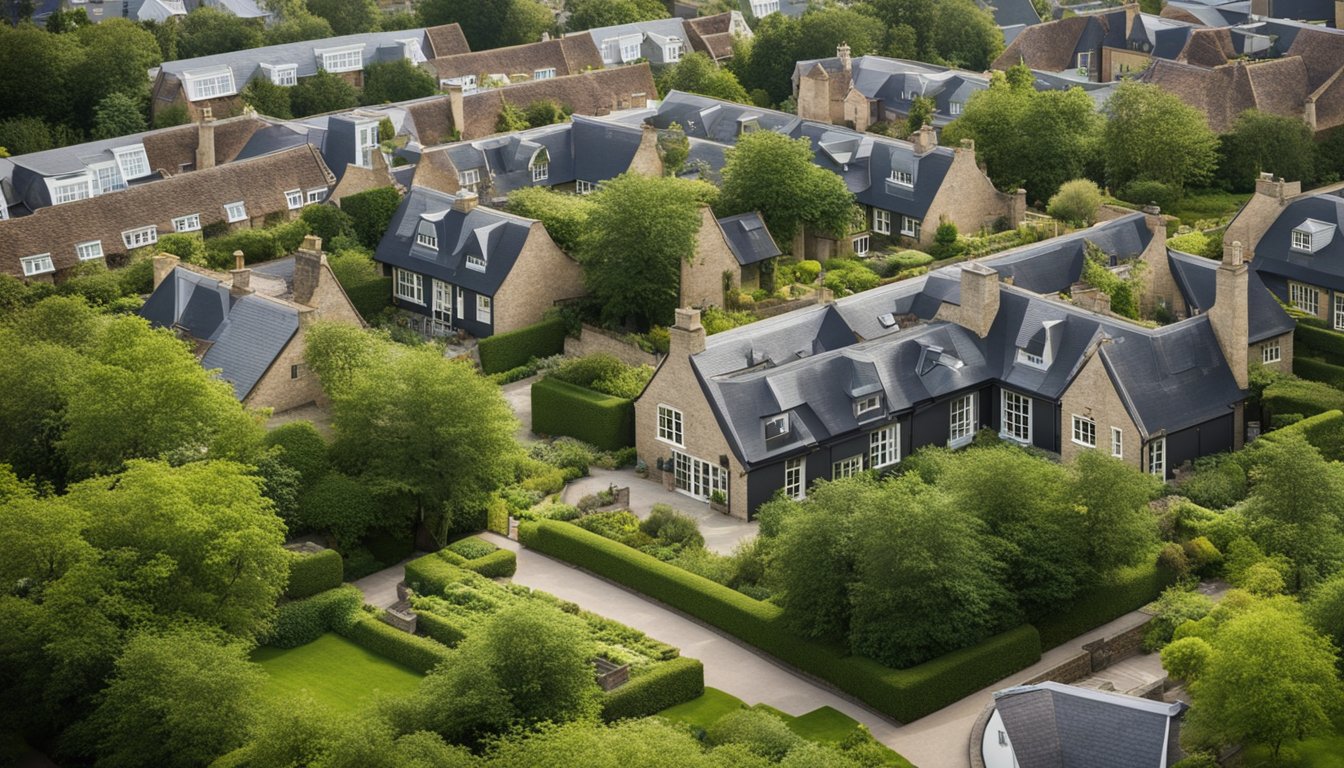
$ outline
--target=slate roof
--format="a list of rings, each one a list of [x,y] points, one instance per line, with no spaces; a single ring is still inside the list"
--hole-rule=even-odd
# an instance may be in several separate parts
[[[605,66],[621,66],[628,62],[621,60],[619,41],[623,38],[640,38],[639,57],[647,59],[652,64],[670,64],[665,55],[664,46],[674,40],[679,40],[683,45],[683,53],[690,53],[692,49],[690,35],[682,18],[673,17],[595,28],[584,31],[571,33],[567,37],[582,35],[590,38]],[[612,42],[614,50],[603,49],[606,42]]]
[[[240,18],[248,19],[257,18],[267,18],[271,16],[269,12],[262,9],[252,0],[204,0],[204,5],[218,8]]]
[[[979,0],[979,4],[991,13],[997,26],[1001,28],[1008,27],[1028,27],[1038,24],[1042,21],[1033,4],[1028,0]]]
[[[1173,764],[1181,755],[1176,737],[1180,729],[1171,727],[1173,719],[1179,721],[1188,706],[1180,702],[1170,704],[1051,682],[1005,689],[994,694],[995,704],[1020,768],[1150,768]]]
[[[1213,306],[1216,292],[1216,271],[1221,262],[1168,249],[1168,262],[1182,296],[1193,311],[1205,313]],[[1256,271],[1252,270],[1249,276],[1248,309],[1249,313],[1248,344],[1253,344],[1294,331],[1295,322],[1282,307]]]
[[[455,78],[475,75],[482,86],[484,78],[491,75],[524,75],[530,79],[537,70],[554,68],[557,76],[575,74],[591,68],[601,68],[603,64],[600,54],[589,37],[573,36],[489,50],[457,54],[433,59],[428,62],[439,78]]]
[[[1218,27],[1239,24],[1247,20],[1250,15],[1250,2],[1236,2],[1214,5],[1198,2],[1185,2],[1181,0],[1172,0],[1163,6],[1161,16],[1202,24],[1211,27]]]
[[[851,80],[854,88],[868,99],[881,101],[885,108],[907,112],[912,102],[907,96],[914,94],[934,99],[936,107],[932,125],[942,128],[955,117],[950,111],[950,102],[965,103],[973,93],[988,88],[989,80],[984,74],[906,60],[875,56],[860,56],[851,60]],[[802,78],[818,64],[832,78],[839,77],[843,81],[841,61],[835,57],[802,61],[796,64],[793,76],[795,89]],[[850,84],[842,82],[839,91],[846,91]]]
[[[706,349],[690,359],[732,450],[748,468],[807,450],[809,446],[857,432],[852,401],[856,380],[879,382],[887,413],[900,414],[932,399],[993,382],[1057,401],[1092,353],[1098,355],[1144,437],[1182,429],[1221,416],[1244,397],[1222,356],[1207,317],[1202,315],[1156,329],[1093,313],[1037,294],[1071,284],[1070,270],[1082,239],[1072,236],[1033,245],[982,263],[1015,280],[999,284],[1000,306],[988,336],[983,340],[958,325],[933,319],[943,303],[960,303],[960,267],[943,267],[924,276],[859,293],[828,305],[794,312],[708,337]],[[1143,216],[1135,215],[1090,230],[1091,239],[1118,249],[1117,256],[1134,256],[1145,246]],[[765,442],[762,419],[790,410],[799,426],[787,440]],[[1054,359],[1046,371],[1017,363],[1017,348],[1042,348],[1048,342]]]
[[[745,266],[758,263],[779,255],[781,252],[758,212],[750,212],[718,219],[718,223],[733,254],[740,265]]]
[[[376,261],[432,277],[492,297],[506,279],[525,243],[535,221],[479,206],[467,213],[451,209],[455,197],[424,187],[413,186],[400,205],[374,254]],[[439,248],[433,249],[416,243],[417,231],[431,231],[435,234]],[[486,258],[486,269],[482,271],[467,267],[466,260],[469,256]]]
[[[1344,235],[1337,230],[1344,224],[1344,197],[1337,191],[1333,193],[1304,196],[1288,204],[1269,227],[1255,246],[1252,268],[1281,299],[1288,300],[1284,280],[1294,280],[1336,291],[1344,291]],[[1291,232],[1309,218],[1335,227],[1336,231],[1329,243],[1315,253],[1296,252],[1291,249]]]
[[[206,347],[200,363],[208,370],[218,370],[220,378],[231,384],[238,399],[245,399],[299,329],[299,309],[284,303],[254,294],[234,295],[220,280],[178,266],[159,286],[138,312],[156,327],[179,328]]]

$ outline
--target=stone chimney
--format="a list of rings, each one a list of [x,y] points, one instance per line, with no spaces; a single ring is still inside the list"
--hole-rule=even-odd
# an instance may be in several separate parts
[[[1217,268],[1215,302],[1207,314],[1218,343],[1239,387],[1248,388],[1249,369],[1248,348],[1248,267],[1243,258],[1243,246],[1238,240],[1225,245],[1222,264]]]
[[[669,330],[669,355],[675,359],[696,354],[704,350],[706,343],[706,332],[700,321],[700,310],[688,308],[676,308],[674,324]]]
[[[1317,117],[1317,105],[1315,97],[1308,95],[1304,102],[1304,120],[1313,133],[1318,130]]]
[[[1335,0],[1334,6],[1335,14],[1335,29],[1344,29],[1344,0]]]
[[[251,291],[250,282],[250,269],[246,268],[245,263],[245,255],[243,251],[235,249],[234,253],[235,265],[234,269],[230,271],[232,290],[236,293],[245,293]]]
[[[201,170],[215,167],[215,148],[214,121],[210,106],[202,109],[202,118],[198,125],[198,144],[195,155],[195,170]]]
[[[935,130],[929,125],[925,124],[915,133],[911,135],[910,140],[914,146],[914,152],[916,156],[921,156],[927,154],[937,147],[938,144]]]
[[[294,302],[311,306],[321,277],[321,267],[323,258],[321,238],[308,234],[294,256],[295,260],[292,289]]]
[[[447,95],[449,103],[451,124],[451,129],[457,133],[459,139],[467,138],[465,134],[466,123],[465,119],[463,86],[459,84],[448,84],[447,89]]]
[[[1261,172],[1256,182],[1255,194],[1268,196],[1282,203],[1291,198],[1301,194],[1301,181],[1287,182],[1280,177],[1276,177],[1270,172]]]
[[[153,257],[153,289],[156,290],[163,281],[178,265],[180,261],[179,257],[166,253],[159,253]]]
[[[478,195],[467,190],[461,190],[454,199],[452,206],[452,210],[464,213],[469,213],[477,207],[478,201]]]
[[[1251,0],[1250,9],[1250,15],[1264,18],[1270,16],[1270,0]]]
[[[994,270],[978,262],[971,261],[961,264],[960,285],[960,308],[958,314],[958,323],[983,339],[987,336],[998,312],[1000,299],[998,273]]]
[[[842,70],[847,79],[851,72],[852,68],[851,49],[846,42],[842,42],[837,48],[837,56],[840,62]]]

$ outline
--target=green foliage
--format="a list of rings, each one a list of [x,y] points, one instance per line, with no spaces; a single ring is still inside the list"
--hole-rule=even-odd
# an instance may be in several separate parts
[[[930,254],[936,259],[945,259],[954,257],[960,254],[961,249],[958,240],[958,230],[955,224],[949,220],[941,221],[935,232],[934,242],[930,247]]]
[[[740,709],[729,713],[710,725],[706,732],[706,739],[711,745],[741,744],[754,754],[772,761],[778,761],[802,742],[801,737],[794,733],[781,719],[766,711],[753,709]]]
[[[1174,95],[1155,86],[1133,82],[1122,82],[1102,108],[1107,118],[1103,147],[1107,180],[1113,188],[1122,188],[1136,180],[1159,181],[1177,190],[1202,185],[1210,179],[1216,166],[1218,139],[1210,130],[1203,114]]]
[[[409,634],[393,627],[384,622],[365,614],[343,629],[338,627],[337,631],[355,643],[372,652],[385,657],[415,671],[425,674],[451,658],[451,650],[437,641]]]
[[[727,65],[749,92],[760,90],[766,93],[770,102],[779,103],[790,97],[792,90],[791,78],[797,61],[808,57],[797,55],[801,37],[801,22],[784,14],[770,14],[755,25],[753,40],[738,39],[733,46],[733,57]],[[817,57],[833,56],[835,49],[833,44],[830,50],[818,53]]]
[[[567,358],[547,375],[559,380],[615,397],[633,400],[640,395],[654,373],[651,367],[629,365],[610,354],[598,353],[579,358]]]
[[[183,262],[200,266],[204,266],[207,260],[204,241],[199,233],[171,233],[160,236],[156,245],[157,250],[163,253],[178,256]],[[152,259],[144,260],[152,265]]]
[[[1312,129],[1303,121],[1287,115],[1277,115],[1248,109],[1239,116],[1229,132],[1220,137],[1218,172],[1219,181],[1228,189],[1239,192],[1253,192],[1259,173],[1269,172],[1288,181],[1302,181],[1305,188],[1315,177],[1315,155]]]
[[[1129,278],[1121,278],[1108,268],[1108,257],[1090,241],[1085,243],[1085,259],[1082,272],[1082,280],[1109,297],[1111,311],[1119,315],[1133,319],[1139,319],[1138,297],[1140,292],[1138,264],[1132,266]]]
[[[932,98],[917,94],[912,101],[908,113],[906,125],[907,134],[912,134],[918,131],[925,125],[932,125],[937,106],[936,101]]]
[[[1198,678],[1207,667],[1213,648],[1201,637],[1184,637],[1171,643],[1161,649],[1161,659],[1164,670],[1174,679],[1190,682]]]
[[[1066,612],[1048,620],[1035,622],[1040,632],[1042,646],[1048,650],[1071,640],[1086,632],[1139,608],[1157,598],[1162,591],[1174,581],[1174,574],[1159,567],[1154,563],[1147,563],[1123,570],[1106,579],[1099,585],[1081,594]]]
[[[309,487],[328,472],[330,465],[326,441],[310,421],[295,421],[278,426],[267,433],[264,443],[268,447],[277,446],[282,449],[281,460],[299,472],[305,488]]]
[[[461,539],[448,545],[446,550],[458,555],[467,560],[472,560],[489,554],[498,550],[496,546],[475,536]]]
[[[903,250],[885,259],[897,272],[930,265],[935,259],[930,255],[917,250]]]
[[[1094,182],[1088,179],[1077,179],[1063,183],[1056,194],[1050,198],[1047,209],[1050,216],[1068,222],[1084,225],[1091,225],[1095,220],[1097,211],[1102,201],[1101,191]]]
[[[640,531],[667,545],[701,549],[705,543],[695,519],[664,504],[655,504],[649,516],[638,525]]]
[[[34,117],[20,117],[0,120],[0,147],[4,147],[11,156],[15,156],[52,149],[54,145],[50,129],[42,119]]]
[[[274,84],[268,77],[258,77],[253,79],[242,89],[241,96],[244,103],[256,110],[259,114],[282,119],[290,119],[294,116],[291,101],[291,88]]]
[[[388,186],[373,189],[346,196],[340,200],[340,209],[351,217],[353,229],[361,244],[368,248],[376,248],[401,202],[401,198],[395,188]]]
[[[1339,511],[1344,508],[1344,465],[1327,461],[1301,435],[1289,435],[1275,442],[1259,444],[1251,454],[1251,494],[1242,508],[1252,537],[1269,556],[1282,555],[1288,559],[1291,569],[1285,575],[1291,592],[1301,591],[1340,567],[1344,542]]]
[[[566,30],[574,32],[664,18],[668,15],[665,6],[656,0],[566,0],[565,8],[569,15],[566,24]]]
[[[340,36],[370,32],[378,30],[381,11],[374,0],[306,0],[306,7],[308,12],[327,21],[335,35]]]
[[[1207,615],[1213,607],[1213,601],[1205,595],[1178,587],[1170,587],[1164,591],[1156,602],[1152,620],[1145,631],[1143,645],[1144,651],[1151,652],[1160,650],[1171,641],[1177,627],[1188,621],[1197,621]]]
[[[265,45],[278,45],[309,40],[317,40],[336,36],[327,20],[307,12],[306,8],[292,12],[283,12],[280,20],[264,29]]]
[[[540,127],[564,122],[568,119],[572,111],[569,107],[551,99],[541,99],[530,103],[524,110],[525,119],[530,127]]]
[[[199,6],[178,21],[180,31],[177,40],[177,55],[181,60],[260,47],[263,43],[262,27],[257,21],[238,17],[226,10],[209,6]]]
[[[817,260],[802,260],[793,265],[796,280],[800,283],[807,285],[812,284],[820,274],[822,266]]]
[[[701,322],[706,331],[707,336],[719,333],[757,321],[758,317],[750,312],[744,311],[731,311],[712,306],[708,306],[701,310]]]
[[[545,378],[533,384],[531,391],[533,431],[548,435],[566,435],[580,439],[606,450],[614,450],[634,444],[634,416],[633,401],[600,393],[553,378]]]
[[[369,63],[364,69],[364,84],[361,96],[361,103],[368,105],[373,105],[406,101],[432,95],[437,91],[437,83],[435,77],[406,58],[401,58],[390,61]],[[350,198],[345,198],[342,202],[343,206]]]
[[[498,373],[526,363],[529,359],[546,357],[562,353],[565,334],[565,322],[559,318],[552,318],[533,325],[481,339],[478,347],[483,373]]]
[[[295,118],[352,108],[358,105],[358,94],[352,86],[338,75],[321,70],[316,75],[299,79],[296,85],[288,87],[292,113]]]
[[[680,61],[658,73],[657,84],[660,95],[665,96],[673,90],[699,94],[722,100],[746,104],[751,104],[750,97],[731,71],[719,67],[707,54],[698,51],[685,54]]]
[[[1344,461],[1344,420],[1344,414],[1337,410],[1331,410],[1304,419],[1284,428],[1262,436],[1261,440],[1274,443],[1294,434],[1301,435],[1327,459],[1333,461]]]
[[[742,136],[726,154],[721,198],[715,212],[722,216],[759,210],[775,240],[785,248],[789,248],[796,233],[802,229],[835,236],[843,235],[847,231],[853,208],[853,199],[840,176],[813,164],[811,144],[805,139],[795,139],[770,131],[756,131]]]
[[[1262,398],[1262,403],[1276,418],[1292,414],[1308,417],[1335,410],[1344,410],[1344,392],[1325,383],[1310,381],[1293,377],[1283,377],[1265,388]]]
[[[94,120],[91,138],[95,140],[113,138],[139,132],[146,130],[146,122],[140,102],[136,99],[119,92],[114,92],[103,98],[95,107]]]
[[[580,239],[587,227],[588,220],[597,205],[589,197],[562,193],[543,187],[523,187],[510,193],[508,200],[508,211],[524,217],[540,220],[553,240],[567,253],[576,253]]]
[[[334,550],[325,549],[316,553],[290,553],[289,575],[284,595],[292,599],[305,598],[340,586],[343,580],[343,562],[339,553]]]
[[[353,223],[348,214],[335,206],[322,204],[305,207],[300,215],[300,219],[307,224],[312,234],[320,238],[329,249],[338,238],[347,238],[356,236]]]
[[[206,239],[205,245],[208,262],[217,269],[233,268],[234,260],[234,251],[242,250],[248,264],[282,258],[298,249],[309,230],[307,222],[302,218],[265,229],[243,229],[223,236]]]
[[[877,287],[881,280],[877,273],[858,260],[833,259],[826,262],[826,274],[822,281],[823,286],[834,292],[837,297],[842,297]]]
[[[535,42],[554,25],[554,12],[536,0],[425,0],[416,6],[425,27],[456,23],[460,24],[472,51],[477,51]]]
[[[698,660],[685,657],[679,657],[633,673],[629,682],[606,693],[602,702],[602,718],[608,722],[654,715],[671,706],[695,699],[704,693],[704,675],[703,664]]]
[[[935,6],[932,43],[940,58],[951,66],[986,72],[1003,49],[1002,35],[989,12],[971,0],[940,0]]]
[[[665,175],[676,176],[684,166],[689,154],[689,140],[686,136],[684,131],[678,123],[672,122],[667,129],[658,132],[658,141],[657,145],[663,162]]]
[[[333,273],[355,308],[363,318],[376,317],[390,305],[391,279],[383,277],[380,267],[365,249],[347,249],[328,255],[328,263]]]
[[[339,323],[324,323],[318,322],[308,331],[304,360],[320,379],[324,390],[329,396],[347,389],[352,386],[357,373],[375,364],[380,354],[386,352],[378,337],[357,327]]]
[[[1155,180],[1140,179],[1129,183],[1122,187],[1117,195],[1121,200],[1138,205],[1156,204],[1161,210],[1169,210],[1177,204],[1181,197],[1180,188],[1164,182]]]
[[[274,622],[262,638],[266,645],[281,648],[294,648],[311,642],[327,632],[342,630],[356,619],[363,601],[363,594],[351,584],[333,588],[306,598],[283,603],[278,609]]]
[[[1212,509],[1224,509],[1232,506],[1246,497],[1248,486],[1246,472],[1241,461],[1233,454],[1217,454],[1196,459],[1194,473],[1178,486],[1180,493],[1199,505]]]

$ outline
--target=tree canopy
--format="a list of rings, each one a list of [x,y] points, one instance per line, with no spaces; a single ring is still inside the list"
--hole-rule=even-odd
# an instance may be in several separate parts
[[[1118,86],[1103,108],[1107,119],[1103,135],[1103,153],[1107,181],[1115,189],[1137,180],[1157,181],[1181,189],[1206,183],[1211,179],[1217,163],[1218,139],[1208,127],[1204,115],[1173,94],[1148,84],[1126,81]]]
[[[300,117],[351,108],[358,105],[359,99],[357,90],[338,75],[323,71],[313,76],[299,79],[296,85],[288,88],[290,98],[291,110],[295,117]]]
[[[748,95],[731,71],[720,67],[706,54],[699,52],[685,54],[679,62],[663,70],[656,79],[660,94],[664,96],[669,92],[675,90],[700,94],[723,100],[741,103],[751,103]]]
[[[814,164],[811,146],[807,138],[794,139],[769,131],[755,131],[742,136],[736,145],[727,151],[720,202],[716,208],[723,216],[759,210],[773,236],[785,249],[789,248],[795,234],[804,228],[835,236],[843,235],[847,231],[853,210],[853,198],[840,177]]]
[[[666,7],[657,0],[566,0],[565,9],[569,15],[566,24],[566,30],[574,32],[664,18],[668,15]]]
[[[365,68],[364,83],[361,100],[365,104],[380,104],[404,101],[431,95],[437,91],[437,82],[433,76],[410,61],[403,58],[392,61],[371,63]]]
[[[204,5],[194,9],[179,21],[180,29],[176,43],[177,56],[182,59],[193,58],[259,47],[265,43],[260,20],[242,19],[227,10]]]
[[[455,23],[460,24],[472,50],[476,51],[534,42],[540,39],[541,34],[554,26],[554,15],[550,9],[536,0],[422,0],[417,7],[424,24],[428,26]]]
[[[1240,115],[1229,132],[1220,137],[1218,178],[1230,189],[1239,192],[1249,192],[1254,190],[1256,180],[1261,172],[1270,172],[1289,181],[1303,181],[1304,187],[1315,179],[1315,145],[1311,128],[1298,117],[1262,113],[1256,110],[1249,110]]]

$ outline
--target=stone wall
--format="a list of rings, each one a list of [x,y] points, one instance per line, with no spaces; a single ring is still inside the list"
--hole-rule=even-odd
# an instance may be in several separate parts
[[[630,365],[648,365],[656,367],[660,359],[658,355],[646,352],[633,344],[603,330],[583,323],[579,339],[567,335],[564,342],[564,352],[566,356],[579,357],[595,354],[609,354]]]
[[[930,205],[921,226],[920,244],[926,246],[932,243],[940,222],[945,219],[954,223],[960,232],[970,234],[984,227],[991,227],[999,217],[1012,217],[1015,196],[999,192],[985,173],[977,164],[973,142],[966,140],[963,145],[954,149],[954,158],[940,187]],[[899,223],[893,213],[892,231],[899,231]]]
[[[707,206],[701,206],[701,223],[696,235],[695,252],[692,258],[681,265],[679,306],[703,307],[711,305],[724,306],[724,272],[732,272],[734,286],[740,285],[740,268],[711,209]]]
[[[494,333],[507,332],[540,322],[545,312],[558,301],[584,295],[582,268],[556,245],[540,222],[533,222],[526,243],[494,298],[492,320]]]
[[[1072,440],[1072,417],[1076,415],[1092,418],[1095,423],[1096,449],[1111,455],[1111,427],[1120,427],[1122,435],[1122,460],[1131,465],[1142,469],[1142,440],[1136,425],[1130,416],[1105,369],[1099,354],[1094,351],[1061,398],[1061,459],[1070,462],[1080,451],[1088,449]]]

